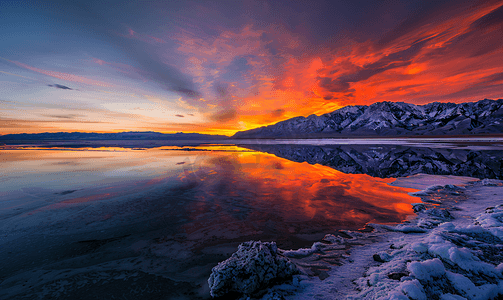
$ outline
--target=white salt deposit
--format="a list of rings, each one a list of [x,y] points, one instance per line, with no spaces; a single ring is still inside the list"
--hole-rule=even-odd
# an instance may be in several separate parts
[[[287,299],[379,299],[422,300],[431,299],[452,300],[469,299],[480,300],[501,299],[503,292],[503,182],[496,180],[480,180],[447,176],[431,176],[417,175],[395,181],[394,185],[409,187],[422,186],[423,191],[414,194],[421,196],[423,203],[417,207],[417,217],[395,226],[371,224],[376,229],[371,233],[353,233],[351,238],[345,240],[364,240],[364,236],[370,234],[378,236],[380,241],[353,247],[345,258],[341,266],[334,266],[328,273],[328,277],[322,278],[296,275],[292,285],[283,285],[270,288],[263,299],[270,299],[273,294],[279,300],[278,295]],[[320,249],[318,242],[310,249],[284,251],[285,256],[294,257],[313,255]],[[334,244],[344,244],[344,238],[327,235],[324,241]],[[439,204],[431,204],[432,197],[438,200]],[[423,179],[428,183],[435,181],[434,185],[426,185]]]

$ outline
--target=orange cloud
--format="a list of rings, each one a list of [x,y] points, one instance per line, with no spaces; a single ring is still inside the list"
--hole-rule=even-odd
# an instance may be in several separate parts
[[[483,88],[488,77],[499,73],[503,65],[502,48],[494,47],[494,43],[502,45],[495,28],[501,28],[501,22],[491,18],[490,14],[501,14],[501,3],[492,3],[470,11],[463,11],[447,19],[440,21],[434,20],[416,28],[412,29],[382,45],[370,42],[353,45],[349,53],[336,54],[320,73],[320,85],[327,97],[339,99],[341,104],[369,104],[380,101],[402,101],[421,104],[433,101],[449,101],[458,102],[477,100],[502,95],[503,87],[496,88],[491,91]],[[478,93],[468,93],[467,88],[479,87]],[[501,84],[501,80],[493,80],[492,84]]]
[[[302,41],[297,37],[283,28],[272,27],[267,30],[259,30],[249,25],[236,32],[226,30],[216,37],[197,37],[182,29],[176,38],[181,46],[176,50],[188,56],[183,72],[191,75],[199,85],[206,96],[204,101],[191,101],[190,105],[197,108],[211,120],[218,120],[219,128],[224,127],[229,133],[279,121],[283,119],[323,111],[330,109],[334,110],[342,106],[332,103],[328,103],[323,99],[317,84],[317,70],[324,66],[320,57],[297,56],[290,54],[303,47]],[[207,124],[208,128],[214,128],[215,124],[212,122]],[[216,90],[223,88],[225,92],[221,93]]]
[[[285,25],[256,23],[250,19],[247,25],[237,29],[210,28],[218,35],[207,35],[188,20],[186,26],[168,36],[177,43],[176,54],[166,50],[160,62],[147,57],[139,57],[141,70],[131,66],[93,59],[94,63],[112,68],[134,78],[165,84],[166,89],[181,96],[175,103],[184,115],[189,111],[197,114],[197,124],[177,123],[158,123],[147,120],[127,125],[130,130],[154,130],[164,132],[184,131],[189,132],[232,134],[238,131],[271,124],[293,117],[327,113],[348,105],[367,105],[382,101],[400,101],[417,104],[439,101],[463,102],[491,98],[503,98],[503,40],[500,35],[503,30],[503,6],[501,2],[489,0],[476,3],[468,9],[455,7],[422,15],[413,20],[407,20],[379,40],[351,41],[351,32],[343,32],[320,44],[312,43],[304,36],[307,30],[301,27],[291,28]],[[104,82],[77,75],[39,69],[16,61],[9,61],[20,67],[59,79],[99,86],[110,86]],[[165,43],[163,40],[128,29],[122,36],[152,44]],[[162,62],[172,62],[176,56],[176,72]],[[170,68],[157,68],[159,64]],[[185,80],[184,75],[192,77]]]
[[[207,123],[208,128],[221,128],[229,132],[263,126],[296,116],[327,113],[347,105],[367,105],[381,101],[400,101],[418,104],[439,101],[463,102],[502,97],[503,93],[503,41],[500,36],[503,29],[500,16],[503,9],[501,2],[492,1],[475,6],[470,10],[453,10],[441,18],[436,15],[410,27],[403,26],[399,31],[379,41],[349,42],[343,47],[333,48],[326,44],[313,49],[293,33],[283,28],[271,27],[266,30],[259,30],[250,25],[236,32],[225,31],[215,38],[199,38],[183,31],[177,38],[180,44],[179,51],[190,56],[184,70],[205,85],[206,93],[210,93],[215,82],[222,81],[229,83],[235,118],[230,118],[216,127],[214,123]],[[241,80],[225,77],[234,62],[244,56],[248,67],[239,73]],[[211,101],[199,104],[206,112],[218,106],[218,96]]]

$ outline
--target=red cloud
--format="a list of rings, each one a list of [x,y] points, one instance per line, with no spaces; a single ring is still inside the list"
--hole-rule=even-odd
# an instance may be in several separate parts
[[[277,122],[294,116],[326,113],[347,105],[366,105],[381,101],[400,101],[419,104],[435,101],[460,102],[502,97],[503,91],[503,80],[501,73],[503,66],[503,39],[501,39],[503,5],[493,1],[474,6],[469,10],[452,8],[444,13],[421,16],[419,21],[405,23],[387,37],[363,42],[347,41],[344,46],[319,45],[315,48],[296,34],[285,28],[274,26],[264,29],[249,25],[237,31],[222,31],[219,36],[202,38],[182,30],[176,38],[180,44],[178,51],[188,56],[183,71],[194,76],[196,82],[204,83],[205,101],[191,103],[212,117],[211,111],[219,111],[219,96],[209,97],[218,82],[225,81],[229,87],[226,98],[233,112],[231,118],[224,118],[218,125],[208,122],[207,127],[233,130],[248,129]],[[232,63],[246,56],[247,68],[237,73]],[[225,77],[230,71],[242,78]],[[270,113],[282,110],[281,114]]]

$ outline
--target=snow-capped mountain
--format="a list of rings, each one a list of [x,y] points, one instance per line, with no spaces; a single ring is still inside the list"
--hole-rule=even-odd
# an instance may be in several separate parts
[[[466,149],[433,148],[392,145],[357,145],[327,146],[295,145],[291,144],[285,145],[247,144],[239,146],[246,148],[268,153],[297,162],[306,162],[310,164],[319,164],[331,167],[344,173],[359,174],[367,174],[371,176],[383,178],[408,176],[420,173],[439,175],[448,175],[465,176],[479,178],[488,178],[503,179],[503,152],[499,150],[487,150],[481,151]]]
[[[297,117],[276,123],[276,124],[236,133],[232,138],[299,138],[322,137],[379,136],[458,135],[485,134],[503,133],[503,99],[495,100],[486,99],[476,102],[470,102],[458,104],[436,102],[424,105],[417,105],[400,102],[381,102],[366,106],[348,106],[320,116],[312,115],[305,117]]]

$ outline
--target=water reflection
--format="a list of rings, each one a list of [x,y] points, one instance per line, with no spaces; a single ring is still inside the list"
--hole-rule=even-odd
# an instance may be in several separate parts
[[[282,248],[304,247],[338,229],[359,229],[369,222],[385,223],[399,222],[412,212],[410,204],[418,199],[406,194],[412,190],[387,185],[394,179],[382,179],[363,174],[345,174],[330,167],[285,159],[274,155],[229,145],[183,148],[170,147],[139,150],[106,148],[90,151],[67,151],[63,148],[50,150],[5,150],[1,152],[3,167],[0,171],[0,212],[1,226],[0,257],[5,258],[0,270],[6,280],[1,289],[9,293],[18,288],[17,296],[29,293],[54,298],[61,287],[58,282],[63,279],[71,284],[64,288],[67,298],[77,298],[92,285],[92,278],[114,282],[107,292],[126,290],[134,296],[133,288],[119,276],[135,274],[135,282],[155,283],[151,276],[162,276],[163,284],[149,295],[168,292],[163,289],[173,280],[186,282],[185,292],[197,290],[206,298],[205,283],[212,266],[229,256],[240,242],[251,240],[276,240]],[[32,287],[28,291],[22,287],[28,279]]]
[[[342,228],[356,229],[371,221],[380,223],[399,222],[412,212],[410,203],[418,200],[404,193],[412,191],[387,185],[393,179],[376,179],[367,175],[345,174],[328,167],[295,162],[269,155],[257,153],[235,153],[230,155],[221,155],[215,154],[187,168],[181,178],[192,191],[192,195],[198,202],[189,215],[193,222],[184,228],[190,233],[197,232],[225,239],[227,231],[232,230],[232,224],[241,223],[240,228],[250,228],[237,235],[246,235],[250,232],[259,232],[263,238],[277,240],[284,244],[294,236],[298,238],[311,234],[320,234]],[[211,209],[218,211],[208,225],[199,215]]]
[[[387,178],[391,177],[396,178],[421,173],[439,175],[449,175],[466,176],[478,178],[490,178],[503,179],[503,145],[494,145],[498,150],[475,150],[466,144],[464,149],[458,145],[454,148],[433,148],[395,145],[327,145],[323,146],[303,145],[281,145],[251,144],[242,146],[254,150],[273,154],[292,161],[329,166],[342,172],[354,174],[366,174],[376,177]]]

